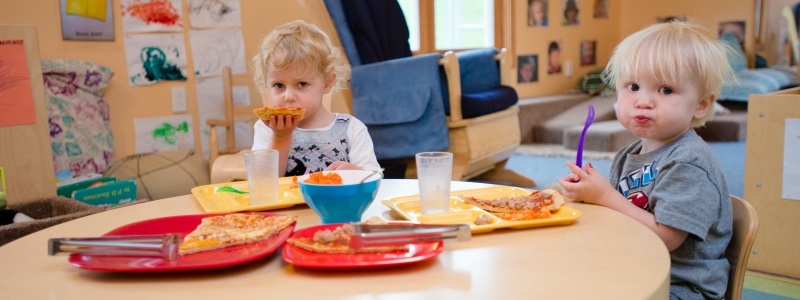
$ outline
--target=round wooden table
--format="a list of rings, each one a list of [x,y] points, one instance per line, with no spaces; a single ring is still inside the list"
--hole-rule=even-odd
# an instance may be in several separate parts
[[[444,252],[434,259],[408,265],[386,268],[347,270],[324,270],[295,267],[283,261],[279,252],[262,260],[226,268],[180,272],[144,273],[107,273],[82,270],[69,265],[66,256],[47,256],[48,238],[99,236],[115,228],[137,221],[167,216],[205,213],[193,195],[186,195],[114,209],[61,224],[32,234],[0,247],[0,255],[6,263],[0,268],[0,289],[5,299],[189,299],[319,299],[323,298],[352,299],[492,299],[513,298],[538,299],[668,299],[670,258],[666,247],[654,233],[632,219],[604,207],[575,203],[568,204],[582,212],[582,216],[572,225],[517,229],[502,229],[475,235],[468,242],[446,242]],[[374,216],[385,216],[388,209],[379,201],[386,198],[419,193],[416,180],[382,180],[377,197],[364,215],[364,219]],[[321,219],[304,204],[274,212],[299,216],[296,229],[319,225]],[[479,188],[488,185],[468,182],[453,182],[452,190]]]

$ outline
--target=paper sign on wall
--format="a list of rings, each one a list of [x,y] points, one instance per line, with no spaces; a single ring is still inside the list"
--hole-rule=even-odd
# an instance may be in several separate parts
[[[25,124],[33,124],[36,122],[34,105],[30,77],[24,43],[20,38],[19,40],[0,40],[0,126],[9,126]]]
[[[782,198],[792,200],[800,200],[800,172],[800,119],[786,119],[785,124],[784,149],[782,185]]]

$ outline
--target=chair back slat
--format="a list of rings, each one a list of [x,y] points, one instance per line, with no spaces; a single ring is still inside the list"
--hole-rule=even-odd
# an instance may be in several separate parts
[[[733,215],[733,232],[731,240],[726,250],[725,254],[730,264],[730,269],[727,289],[725,299],[741,299],[745,272],[754,241],[758,230],[758,217],[754,208],[748,203],[744,199],[731,195],[730,200],[731,200]]]

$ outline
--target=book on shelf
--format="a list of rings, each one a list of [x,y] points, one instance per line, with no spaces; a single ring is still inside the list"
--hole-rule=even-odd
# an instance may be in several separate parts
[[[136,199],[136,184],[135,179],[129,179],[117,181],[115,177],[106,177],[88,176],[88,177],[57,187],[57,195],[77,200],[92,205],[106,207],[111,207],[133,203]]]

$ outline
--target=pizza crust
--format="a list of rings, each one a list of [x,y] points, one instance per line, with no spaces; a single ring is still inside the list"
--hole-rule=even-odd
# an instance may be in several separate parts
[[[257,242],[266,239],[290,225],[296,221],[295,217],[279,215],[271,216],[267,216],[260,214],[232,214],[208,217],[204,218],[194,231],[185,236],[179,247],[179,254],[184,255],[197,252],[218,249],[231,246]]]
[[[276,115],[297,116],[301,119],[305,113],[305,108],[289,107],[261,107],[253,110],[254,114],[257,115],[260,119],[269,120],[271,115]]]

